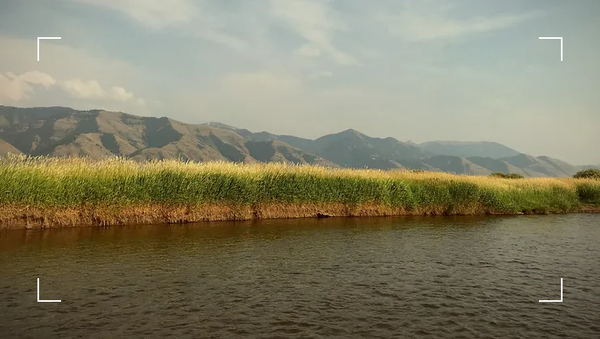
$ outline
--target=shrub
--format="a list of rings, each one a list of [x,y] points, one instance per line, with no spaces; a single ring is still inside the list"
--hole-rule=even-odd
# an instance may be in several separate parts
[[[514,173],[507,174],[499,172],[497,172],[490,174],[491,177],[495,177],[509,179],[522,179],[525,177],[520,174]]]
[[[595,168],[593,169],[589,169],[580,171],[576,173],[573,177],[577,179],[595,179],[600,180],[600,170]]]

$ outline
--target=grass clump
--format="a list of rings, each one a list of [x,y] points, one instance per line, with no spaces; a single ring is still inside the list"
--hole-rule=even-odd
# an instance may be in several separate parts
[[[254,216],[283,217],[304,216],[325,211],[337,215],[390,215],[413,214],[424,215],[549,213],[575,211],[583,204],[600,204],[600,181],[585,179],[566,179],[534,178],[515,180],[504,177],[463,176],[434,172],[333,169],[315,166],[274,163],[264,164],[237,164],[221,162],[199,163],[168,160],[142,163],[116,158],[98,161],[80,158],[36,158],[21,156],[0,157],[0,206],[24,206],[37,209],[45,221],[44,210],[72,209],[75,220],[106,206],[116,211],[124,211],[135,216],[142,206],[167,206],[164,213],[170,213],[169,209],[184,208],[177,220],[196,220],[200,206],[220,206],[218,219],[247,218]],[[123,222],[118,215],[106,223]],[[211,219],[215,215],[201,218]]]
[[[575,185],[577,194],[580,201],[585,204],[600,205],[600,181],[592,179],[584,180],[577,181]]]

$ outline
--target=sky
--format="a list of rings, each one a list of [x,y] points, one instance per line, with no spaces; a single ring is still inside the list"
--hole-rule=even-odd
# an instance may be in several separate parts
[[[107,109],[145,116],[165,116],[188,123],[216,121],[257,132],[262,131],[312,138],[352,128],[374,137],[389,137],[416,142],[439,140],[472,141],[495,141],[529,154],[550,156],[576,164],[600,164],[600,20],[600,0],[168,0],[0,0],[0,104],[23,107],[42,106],[65,106],[80,109]],[[40,40],[40,58],[37,62],[37,37],[62,37],[58,40]],[[538,37],[563,37],[563,62],[559,40],[542,40]]]

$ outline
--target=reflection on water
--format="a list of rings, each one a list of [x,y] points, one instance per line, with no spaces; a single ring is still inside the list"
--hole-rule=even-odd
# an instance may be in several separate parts
[[[83,337],[87,338],[126,337],[228,338],[243,337],[270,338],[361,338],[483,338],[596,337],[600,332],[600,268],[600,215],[558,215],[554,216],[353,218],[274,220],[255,222],[223,222],[192,225],[173,225],[2,231],[0,238],[0,338],[20,338]],[[61,304],[36,303],[36,278],[40,278],[40,298],[62,300]],[[564,303],[540,304],[538,299],[560,299],[560,278],[564,278]]]

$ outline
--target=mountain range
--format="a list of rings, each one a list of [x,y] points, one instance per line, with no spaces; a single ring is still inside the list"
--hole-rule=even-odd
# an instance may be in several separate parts
[[[119,156],[141,161],[155,159],[180,159],[198,161],[267,162],[278,162],[321,165],[331,167],[390,169],[411,169],[448,172],[457,174],[488,175],[494,172],[517,173],[529,177],[559,177],[570,176],[582,169],[595,168],[599,166],[575,166],[563,161],[545,156],[531,156],[494,142],[469,142],[435,141],[421,143],[403,142],[393,138],[374,138],[352,129],[314,139],[260,132],[256,133],[216,122],[201,124],[188,124],[167,118],[144,117],[118,112],[99,110],[82,111],[64,107],[47,107],[23,108],[0,106],[0,155],[15,153],[37,156],[85,156],[96,159]]]

